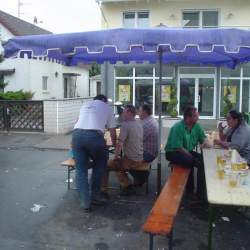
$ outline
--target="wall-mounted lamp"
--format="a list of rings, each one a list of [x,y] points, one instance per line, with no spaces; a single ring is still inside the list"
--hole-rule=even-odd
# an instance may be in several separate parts
[[[168,17],[173,20],[177,18],[176,17],[174,14],[172,14]]]
[[[226,19],[230,19],[234,16],[233,13],[229,13],[226,17],[228,18]]]
[[[56,70],[55,75],[56,79],[58,76],[58,72]]]

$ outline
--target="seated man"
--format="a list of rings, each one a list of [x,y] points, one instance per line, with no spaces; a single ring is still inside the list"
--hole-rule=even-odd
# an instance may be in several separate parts
[[[195,107],[189,106],[184,110],[184,119],[174,125],[170,130],[167,143],[165,147],[166,155],[167,160],[174,164],[180,165],[184,167],[191,168],[196,167],[198,168],[197,177],[197,194],[200,199],[205,199],[206,195],[205,177],[203,159],[202,155],[194,151],[195,147],[199,144],[204,145],[206,137],[204,131],[201,126],[197,123],[198,119],[198,113]],[[192,193],[194,188],[193,177],[193,170],[190,174],[189,179],[187,185],[187,191]]]
[[[139,112],[139,116],[142,121],[143,127],[143,160],[146,162],[150,163],[157,157],[158,153],[158,125],[157,123],[151,115],[152,115],[152,111],[150,106],[146,104],[145,104],[140,107]],[[134,180],[134,185],[137,186],[142,186],[146,181],[148,177],[149,173],[149,171],[144,171],[130,170],[129,173],[133,176]]]
[[[133,169],[148,170],[149,165],[143,161],[143,130],[142,126],[140,122],[135,120],[136,110],[134,106],[130,105],[126,105],[122,115],[123,121],[121,125],[119,139],[118,137],[118,142],[116,145],[115,155],[114,159],[109,161],[108,166],[108,171],[115,171],[120,183],[122,190],[121,194],[125,195],[134,194],[135,192],[134,188],[128,177],[127,172],[128,171]],[[103,177],[102,188],[102,192],[107,192],[108,180],[108,175]],[[123,151],[123,155],[121,158],[121,151]]]

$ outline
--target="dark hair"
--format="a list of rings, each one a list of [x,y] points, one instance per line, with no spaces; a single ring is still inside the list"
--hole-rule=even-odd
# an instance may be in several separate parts
[[[228,135],[226,140],[229,142],[231,142],[232,136],[238,127],[242,124],[243,120],[243,116],[242,113],[239,112],[235,110],[230,110],[229,113],[231,117],[235,120],[237,120],[237,126],[234,128],[233,129],[229,135]]]
[[[143,104],[141,107],[143,111],[145,111],[148,115],[152,115],[152,111],[151,106],[147,104]]]
[[[243,116],[242,113],[239,112],[235,110],[230,110],[229,113],[230,115],[234,120],[237,119],[238,123],[237,127],[238,126],[239,126],[243,120]]]
[[[135,116],[136,114],[136,109],[133,105],[127,104],[129,105],[125,105],[124,108],[125,109],[126,109],[130,112]]]
[[[190,105],[186,107],[184,111],[184,119],[185,121],[187,117],[192,117],[194,111],[195,113],[197,110],[198,109],[193,106]]]
[[[98,95],[93,98],[93,100],[99,100],[104,102],[107,103],[107,97],[105,95],[101,94]]]

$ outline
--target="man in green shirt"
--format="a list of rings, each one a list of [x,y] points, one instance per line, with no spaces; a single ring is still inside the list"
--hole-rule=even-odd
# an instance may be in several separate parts
[[[192,168],[188,181],[187,186],[187,191],[193,193],[194,186],[193,175],[193,167],[197,167],[197,193],[198,197],[203,199],[206,195],[204,167],[202,155],[194,151],[198,144],[204,146],[206,137],[204,131],[201,126],[197,123],[199,116],[196,108],[192,106],[188,106],[184,112],[184,119],[174,125],[170,130],[167,143],[165,147],[166,157],[167,160],[174,164],[184,166],[182,167]]]

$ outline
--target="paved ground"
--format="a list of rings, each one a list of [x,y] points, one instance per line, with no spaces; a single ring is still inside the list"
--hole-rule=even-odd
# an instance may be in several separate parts
[[[1,199],[0,208],[0,250],[15,250],[19,249],[32,250],[60,250],[135,250],[148,249],[148,236],[141,231],[141,227],[153,205],[155,194],[156,171],[154,166],[150,176],[150,194],[145,196],[144,189],[138,190],[138,195],[127,198],[119,196],[119,190],[117,180],[112,175],[111,182],[112,188],[110,202],[105,208],[96,207],[91,214],[86,215],[79,209],[75,190],[66,191],[66,170],[60,166],[60,162],[67,157],[67,151],[62,149],[62,143],[68,143],[69,136],[55,136],[40,134],[0,134],[0,195]],[[174,250],[202,250],[207,248],[207,207],[195,206],[185,197],[183,203],[176,219],[174,235]],[[250,222],[243,217],[234,209],[230,207],[220,209],[217,215],[214,230],[214,250],[245,250],[250,249]],[[167,248],[167,239],[163,237],[156,237],[155,249],[162,250]],[[43,206],[40,211],[35,213],[30,210],[34,204],[39,204]],[[163,162],[162,178],[163,183],[169,173]],[[222,220],[222,216],[229,218],[230,222]],[[48,149],[48,144],[53,149]],[[61,145],[57,149],[55,145]]]

